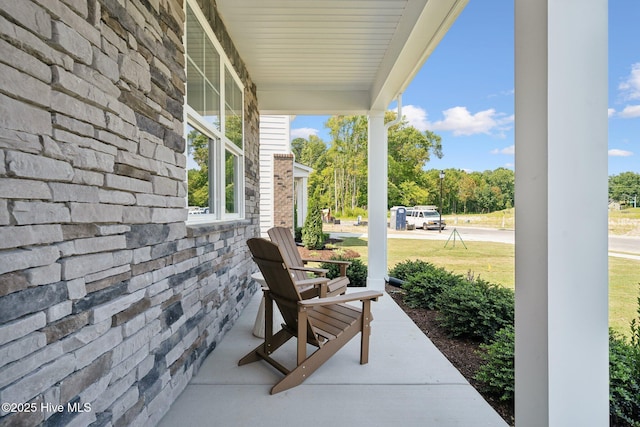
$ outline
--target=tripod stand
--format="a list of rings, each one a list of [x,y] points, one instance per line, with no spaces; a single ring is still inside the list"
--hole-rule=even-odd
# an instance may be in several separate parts
[[[454,228],[451,233],[444,246],[446,248],[448,244],[452,237],[453,237],[453,246],[455,249],[456,239],[456,235],[457,235],[460,241],[466,249],[468,249],[465,244],[462,238],[456,228]]]

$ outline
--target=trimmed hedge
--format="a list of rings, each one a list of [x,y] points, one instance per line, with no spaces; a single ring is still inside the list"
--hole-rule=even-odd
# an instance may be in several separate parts
[[[441,293],[443,289],[456,285],[464,280],[462,276],[454,274],[442,268],[421,260],[412,261],[408,260],[397,264],[390,270],[389,275],[406,282],[401,286],[405,291],[404,302],[412,308],[417,308],[436,309],[436,297]]]
[[[457,337],[463,336],[480,339],[486,343],[490,342],[499,330],[514,323],[514,292],[510,289],[486,282],[479,279],[473,282],[464,281],[454,286],[444,289],[436,299],[436,304],[440,311],[437,320],[452,336]]]
[[[368,268],[359,258],[347,258],[343,256],[335,256],[330,259],[335,260],[348,261],[352,263],[347,269],[347,276],[350,282],[349,287],[366,287],[367,282]],[[331,279],[338,277],[340,274],[339,266],[331,263],[322,263],[321,268],[329,270],[326,276]]]
[[[403,261],[395,265],[389,272],[389,276],[394,277],[400,280],[405,281],[409,279],[409,277],[417,273],[421,273],[431,271],[437,268],[432,264],[421,260],[415,259],[417,260],[409,260]]]
[[[630,325],[631,339],[629,340],[612,330],[609,335],[609,362],[610,384],[610,425],[615,426],[625,426],[640,427],[640,296],[637,300],[637,318],[632,320]]]
[[[640,360],[637,356],[638,349],[629,344],[625,338],[610,330],[609,341],[609,363],[610,391],[609,395],[610,405],[610,425],[615,426],[631,426],[636,427],[640,426]]]
[[[509,325],[497,332],[494,341],[490,344],[481,344],[480,348],[484,351],[479,353],[485,363],[479,369],[474,378],[483,383],[483,388],[488,392],[497,396],[502,401],[509,401],[514,399],[515,384],[514,371],[515,331],[513,326]]]
[[[463,277],[459,275],[455,275],[442,268],[430,266],[428,270],[411,275],[402,287],[406,292],[404,300],[411,308],[424,308],[432,310],[440,308],[438,304],[438,297],[445,291],[450,288],[464,283]]]
[[[618,427],[640,427],[640,297],[638,303],[638,318],[631,321],[631,340],[612,330],[609,333],[609,383],[610,425]],[[513,326],[509,325],[498,332],[492,344],[482,344],[480,354],[485,363],[475,375],[475,379],[481,382],[484,389],[488,392],[495,395],[501,400],[514,400],[514,347],[515,335]]]

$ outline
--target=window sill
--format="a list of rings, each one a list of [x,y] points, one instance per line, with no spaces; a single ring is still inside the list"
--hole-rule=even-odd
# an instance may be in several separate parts
[[[217,232],[222,232],[239,228],[251,225],[253,221],[246,219],[236,219],[232,220],[217,221],[213,220],[210,221],[186,222],[187,232],[187,237],[197,237]]]

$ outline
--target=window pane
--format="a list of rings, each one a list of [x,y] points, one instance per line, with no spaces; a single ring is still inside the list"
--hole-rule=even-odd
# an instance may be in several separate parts
[[[215,127],[220,130],[220,56],[197,19],[191,8],[187,5],[187,103],[199,114]]]
[[[237,146],[241,148],[243,147],[243,126],[242,113],[243,111],[242,92],[239,87],[235,82],[228,70],[225,67],[225,136]]]
[[[210,176],[209,172],[210,148],[210,139],[205,135],[187,124],[187,163],[188,185],[188,205],[190,214],[196,214],[213,213],[210,204]]]
[[[205,105],[206,109],[203,115],[216,129],[221,130],[220,115],[220,57],[211,41],[207,38],[204,45],[205,57],[204,69],[206,78],[205,87]]]
[[[204,94],[202,89],[203,87],[203,76],[199,72],[191,59],[187,57],[187,102],[193,109],[199,112],[204,111]]]
[[[207,122],[211,123],[216,129],[220,130],[221,126],[220,119],[220,96],[213,85],[207,80],[204,86],[205,111],[201,113]]]
[[[225,207],[226,213],[238,213],[237,199],[238,184],[237,180],[238,174],[238,157],[225,149]]]

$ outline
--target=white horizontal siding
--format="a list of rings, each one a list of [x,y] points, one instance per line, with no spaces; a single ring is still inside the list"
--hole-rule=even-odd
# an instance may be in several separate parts
[[[262,237],[267,235],[267,230],[273,226],[273,154],[290,154],[290,116],[269,116],[265,115],[260,117],[260,157],[259,161],[260,169],[260,228]]]

